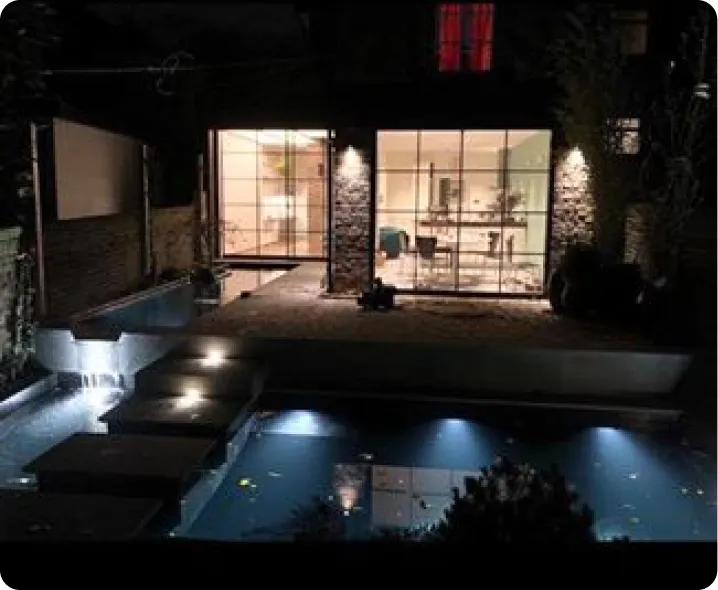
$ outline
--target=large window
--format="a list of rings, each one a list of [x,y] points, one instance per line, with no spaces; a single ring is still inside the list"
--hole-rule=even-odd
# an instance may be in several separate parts
[[[487,71],[491,69],[493,37],[493,30],[494,8],[493,4],[476,3],[468,4],[450,3],[452,4],[440,4],[437,9],[437,58],[439,71],[447,72],[470,71]]]
[[[326,169],[327,132],[314,130],[229,130],[219,132],[219,165],[221,240],[224,255],[284,257],[324,257],[325,251],[327,186]]]
[[[400,288],[422,290],[454,290],[496,294],[509,293],[537,294],[543,292],[550,165],[550,131],[539,130],[383,131],[378,132],[377,177],[377,207],[376,276]]]

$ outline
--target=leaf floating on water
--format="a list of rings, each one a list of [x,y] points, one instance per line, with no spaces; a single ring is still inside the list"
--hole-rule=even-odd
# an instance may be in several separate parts
[[[631,479],[634,480],[638,478],[638,473],[636,472],[632,472],[634,473],[631,473],[627,476]]]
[[[249,478],[243,478],[238,481],[238,486],[241,487],[249,487],[251,484],[251,479]]]
[[[697,489],[696,493],[700,496],[704,495],[704,491],[701,489]]]
[[[681,488],[681,492],[683,495],[687,495],[689,491],[687,488],[683,487]]]
[[[366,461],[372,461],[373,459],[373,454],[369,453],[360,453],[359,455],[361,459],[365,460]]]
[[[268,474],[271,477],[277,478],[281,477],[281,473],[273,471],[269,471]]]
[[[628,510],[634,510],[637,508],[633,505],[628,503],[624,504],[621,507]]]

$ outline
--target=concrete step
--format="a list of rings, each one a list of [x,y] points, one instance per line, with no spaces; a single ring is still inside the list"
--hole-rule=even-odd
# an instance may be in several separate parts
[[[214,468],[221,466],[227,459],[227,444],[250,417],[255,405],[255,399],[250,397],[186,399],[182,396],[155,398],[134,395],[122,402],[100,417],[100,421],[106,423],[110,434],[130,434],[206,438],[218,441],[217,450],[212,454],[210,465]]]
[[[54,541],[58,542],[79,541],[126,541],[151,533],[152,523],[156,521],[162,507],[162,502],[154,499],[113,497],[109,496],[41,493],[27,490],[0,490],[0,541]]]
[[[149,397],[184,396],[188,401],[193,398],[230,398],[244,400],[252,400],[258,397],[263,387],[265,372],[262,366],[254,361],[235,359],[227,359],[216,365],[199,358],[184,358],[169,356],[154,362],[138,372],[135,377],[135,392],[137,396]]]
[[[219,445],[214,439],[121,434],[78,433],[57,444],[24,467],[24,471],[36,474],[39,492],[47,493],[92,494],[140,498],[151,498],[162,500],[164,504],[162,518],[176,518],[179,514],[181,499],[198,480],[203,470],[209,468],[212,456]]]

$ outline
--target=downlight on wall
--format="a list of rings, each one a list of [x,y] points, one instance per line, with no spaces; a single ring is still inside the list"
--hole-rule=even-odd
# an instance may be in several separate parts
[[[582,152],[579,147],[575,147],[567,154],[566,159],[567,164],[573,167],[579,168],[585,166],[586,162],[584,156]]]
[[[341,158],[339,170],[340,175],[349,178],[357,178],[361,175],[363,162],[361,155],[356,149],[351,146],[348,146],[343,153]]]

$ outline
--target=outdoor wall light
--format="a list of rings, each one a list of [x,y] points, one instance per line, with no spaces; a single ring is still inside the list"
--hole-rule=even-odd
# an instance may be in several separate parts
[[[223,354],[218,350],[210,350],[205,357],[201,360],[201,364],[205,367],[214,368],[218,367],[222,365],[225,359]]]
[[[362,168],[362,159],[360,153],[351,146],[348,146],[342,156],[339,172],[342,176],[355,178],[360,176]]]
[[[581,167],[585,165],[585,160],[582,151],[578,147],[574,147],[568,154],[566,160],[569,165],[577,167]]]
[[[695,87],[694,92],[694,96],[698,98],[705,99],[710,99],[710,87],[708,83],[698,83]]]

